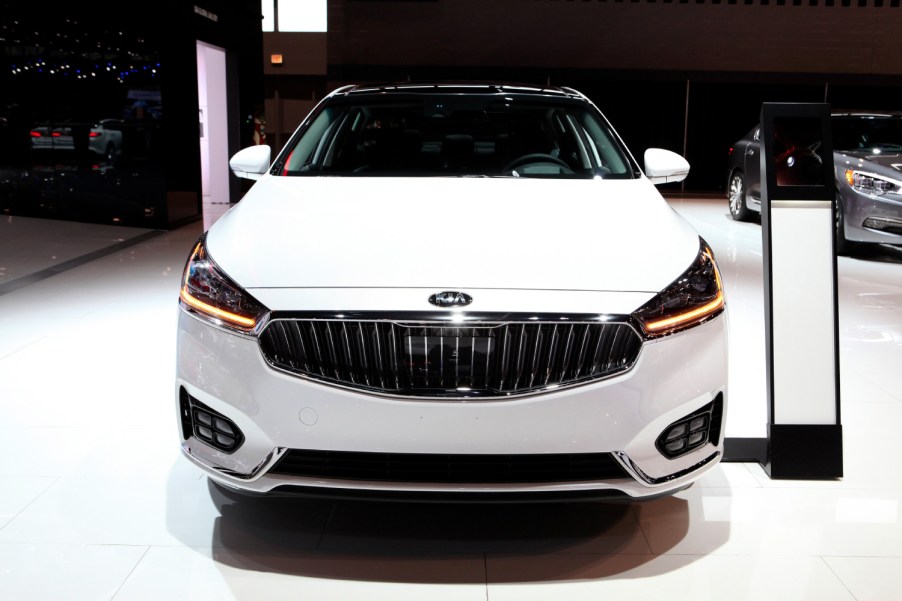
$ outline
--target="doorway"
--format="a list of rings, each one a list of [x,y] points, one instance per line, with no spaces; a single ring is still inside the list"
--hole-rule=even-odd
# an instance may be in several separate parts
[[[197,40],[197,64],[201,170],[202,188],[202,208],[205,231],[230,208],[229,155],[229,129],[226,76],[226,50]]]

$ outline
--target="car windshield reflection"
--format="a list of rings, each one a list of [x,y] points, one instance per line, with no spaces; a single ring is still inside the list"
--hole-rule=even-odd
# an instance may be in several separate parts
[[[599,117],[584,106],[564,98],[549,100],[534,98],[524,101],[513,94],[501,101],[495,96],[436,94],[409,94],[381,102],[370,95],[365,100],[351,96],[319,111],[293,140],[277,164],[277,173],[284,176],[333,175],[493,176],[563,178],[633,178],[630,161],[615,135]]]

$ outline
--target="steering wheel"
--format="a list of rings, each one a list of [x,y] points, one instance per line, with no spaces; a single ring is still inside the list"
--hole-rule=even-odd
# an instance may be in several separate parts
[[[566,168],[569,173],[572,173],[572,169],[569,164],[554,155],[542,153],[531,153],[519,157],[511,161],[503,168],[503,172],[509,172],[515,170],[516,168],[525,164],[536,163],[551,163]]]

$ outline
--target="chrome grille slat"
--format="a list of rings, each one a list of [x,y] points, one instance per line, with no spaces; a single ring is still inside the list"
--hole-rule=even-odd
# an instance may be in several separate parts
[[[328,356],[335,374],[336,379],[341,380],[345,379],[343,374],[339,373],[340,365],[337,356],[330,322],[325,322],[325,332],[328,345]]]
[[[538,328],[536,332],[536,341],[533,350],[533,358],[531,371],[529,385],[528,385],[531,389],[535,384],[535,378],[539,370],[538,363],[540,355],[539,351],[541,347],[542,335],[542,329]]]
[[[598,372],[598,358],[602,348],[606,335],[606,328],[607,324],[605,324],[601,327],[601,331],[599,332],[595,352],[592,357],[592,367],[590,372],[593,376]]]
[[[470,377],[473,378],[473,376],[476,372],[476,336],[472,335],[470,338],[470,347],[472,350],[470,353]]]
[[[621,373],[632,367],[641,349],[642,339],[629,324],[621,322],[534,322],[484,323],[451,327],[446,323],[420,322],[412,323],[364,320],[276,318],[260,333],[260,349],[271,366],[288,372],[353,388],[402,396],[502,396],[532,392],[551,386],[559,387],[592,381]]]
[[[552,332],[548,354],[547,353],[548,361],[546,362],[544,386],[548,386],[555,361],[555,350],[557,338],[557,324],[554,324]]]
[[[439,367],[438,371],[439,373],[439,386],[444,388],[444,373],[445,369],[444,350],[444,335],[440,336],[439,350],[440,354]]]
[[[412,383],[414,380],[414,364],[412,360],[413,356],[413,335],[408,338],[408,353],[407,357],[410,370],[409,376]]]
[[[428,343],[428,337],[422,335],[423,344],[423,348],[422,359],[424,367],[423,369],[424,375],[424,387],[428,388],[430,384],[430,363],[428,355],[429,348]]]
[[[486,367],[483,373],[483,386],[487,388],[489,387],[489,375],[491,372],[490,365],[492,354],[492,339],[490,336],[487,340],[486,357]]]
[[[369,363],[367,360],[367,351],[370,347],[365,338],[363,324],[358,322],[357,325],[357,340],[354,341],[359,354],[364,381],[367,386],[370,386],[370,376]]]
[[[352,356],[352,348],[349,339],[346,322],[342,322],[342,336],[344,340],[343,348],[345,361],[344,365],[349,375],[352,382],[356,384],[356,374],[360,372],[355,367],[354,360]]]
[[[294,336],[298,342],[299,348],[304,358],[304,370],[309,372],[309,364],[306,358],[307,356],[306,346],[301,332],[300,327],[297,321],[291,321],[294,331]]]
[[[455,388],[461,387],[460,386],[460,337],[456,335],[455,340],[455,351],[454,355],[455,361],[454,360],[455,370]]]
[[[399,360],[400,353],[397,352],[397,348],[398,342],[394,324],[389,324],[389,348],[387,351],[391,360],[393,378],[395,382],[395,390],[400,389],[400,380],[401,374]]]
[[[568,380],[566,375],[569,365],[569,360],[572,347],[574,324],[570,324],[569,331],[567,335],[567,339],[562,358],[560,371],[557,380],[562,381]]]
[[[382,360],[382,347],[379,324],[374,324],[374,338],[376,346],[374,356],[376,372],[379,378],[380,387],[385,388],[384,370]]]
[[[617,346],[617,341],[619,330],[615,330],[611,338],[611,342],[610,347],[606,355],[605,370],[610,369],[611,365],[611,354]]]
[[[520,333],[517,354],[516,378],[513,386],[515,390],[518,387],[523,374],[525,353],[526,337],[526,324],[520,324]]]
[[[588,341],[589,339],[590,329],[588,325],[583,325],[584,331],[579,357],[577,361],[577,367],[575,375],[578,379],[582,370],[585,359]]]

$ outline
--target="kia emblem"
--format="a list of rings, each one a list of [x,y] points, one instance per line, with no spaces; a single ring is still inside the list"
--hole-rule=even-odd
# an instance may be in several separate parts
[[[471,304],[473,300],[471,296],[465,293],[457,291],[443,291],[434,294],[429,297],[429,302],[436,306],[445,308],[465,306]]]

